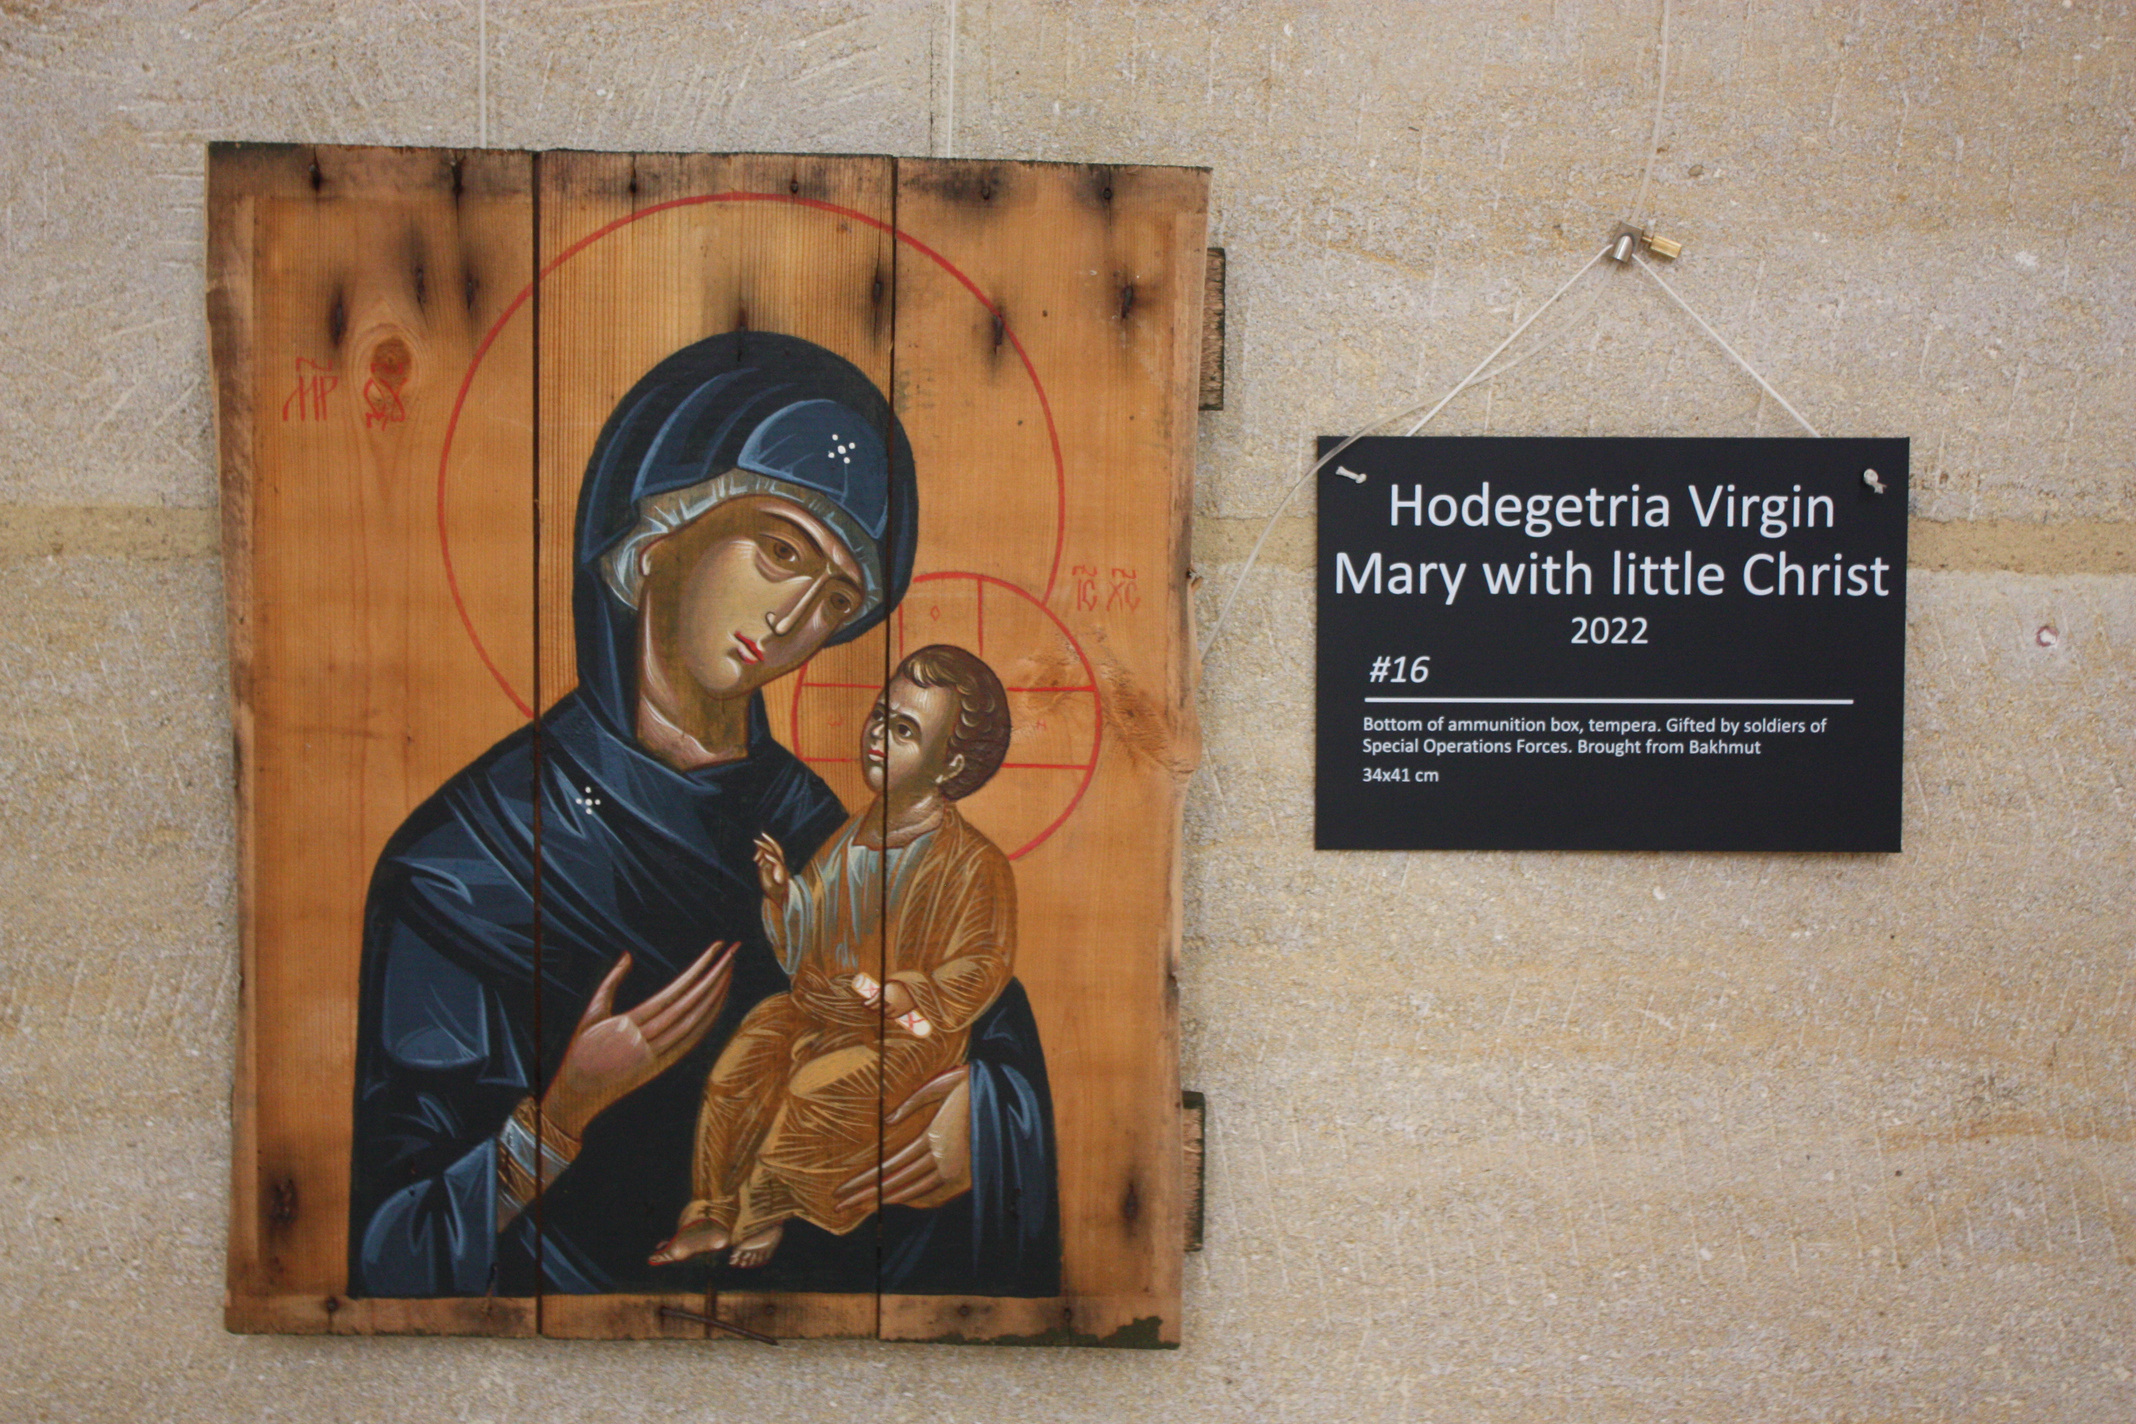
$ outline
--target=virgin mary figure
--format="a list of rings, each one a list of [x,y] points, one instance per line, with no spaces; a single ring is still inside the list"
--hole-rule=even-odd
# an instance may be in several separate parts
[[[828,645],[852,640],[885,619],[910,581],[919,512],[911,447],[881,392],[852,364],[799,338],[738,331],[696,342],[658,363],[619,403],[596,441],[578,503],[574,550],[578,688],[453,777],[405,820],[378,858],[366,906],[351,1171],[350,1294],[392,1297],[679,1291],[731,1285],[755,1289],[1051,1295],[1059,1291],[1060,1247],[1051,1101],[1034,1018],[1015,980],[974,1027],[966,1061],[885,1113],[933,1117],[919,1145],[850,1188],[881,1205],[876,1228],[838,1237],[798,1224],[769,1267],[647,1264],[690,1195],[696,1114],[705,1076],[746,1010],[787,983],[762,929],[754,841],[767,833],[802,865],[847,816],[828,786],[771,736],[761,689]]]

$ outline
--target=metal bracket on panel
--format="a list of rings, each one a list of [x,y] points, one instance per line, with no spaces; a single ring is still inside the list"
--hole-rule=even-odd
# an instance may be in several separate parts
[[[1222,410],[1224,403],[1224,373],[1226,253],[1222,247],[1207,248],[1205,264],[1199,408],[1203,410]]]
[[[1201,1092],[1188,1090],[1182,1092],[1182,1142],[1185,1158],[1185,1176],[1187,1185],[1184,1247],[1189,1253],[1203,1249],[1206,1181],[1205,1135],[1206,1119],[1206,1097]]]

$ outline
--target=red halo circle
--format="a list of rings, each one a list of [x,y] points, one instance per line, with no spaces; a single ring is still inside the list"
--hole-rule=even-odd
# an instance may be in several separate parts
[[[1084,680],[1078,686],[1014,689],[1010,692],[1053,692],[1092,697],[1092,737],[1087,759],[1071,766],[1049,764],[1039,768],[1010,761],[1003,763],[1002,771],[1074,769],[1080,773],[1074,790],[1053,820],[1009,854],[1009,860],[1019,860],[1052,836],[1077,808],[1093,780],[1101,749],[1104,720],[1103,696],[1094,668],[1080,641],[1047,604],[1016,585],[991,575],[970,571],[949,570],[916,575],[906,596],[909,601],[920,585],[943,581],[971,581],[977,586],[979,614],[975,653],[985,656],[984,591],[989,586],[1003,589],[1036,607],[1046,617],[1080,662]],[[812,686],[855,687],[851,684],[810,683],[806,663],[795,678],[789,709],[789,743],[799,756],[801,750],[800,719],[802,692]],[[905,603],[899,604],[897,637],[901,645],[907,641],[901,628]],[[803,758],[820,762],[850,760],[846,758]],[[925,638],[912,638],[914,644],[925,642]]]
[[[452,405],[439,460],[436,488],[436,513],[441,557],[450,596],[466,633],[486,669],[522,715],[531,719],[536,713],[506,679],[482,642],[459,590],[452,560],[446,508],[446,489],[450,455],[457,428],[477,371],[501,331],[547,277],[588,247],[637,221],[671,209],[721,202],[773,202],[816,210],[847,218],[887,234],[934,262],[962,285],[1001,326],[1033,386],[1047,430],[1056,477],[1056,539],[1045,590],[1035,600],[1044,608],[1055,587],[1065,537],[1066,495],[1065,464],[1058,430],[1043,383],[1018,335],[976,283],[938,251],[891,224],[841,205],[789,194],[731,191],[674,199],[647,207],[611,222],[571,244],[550,261],[513,297],[477,344]]]

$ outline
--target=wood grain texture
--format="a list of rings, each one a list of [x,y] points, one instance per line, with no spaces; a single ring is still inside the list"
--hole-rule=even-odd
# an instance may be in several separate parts
[[[217,147],[211,158],[216,343],[244,887],[244,954],[229,1273],[233,1327],[261,1328],[246,1299],[327,1296],[345,1289],[349,1137],[362,905],[372,866],[387,836],[448,775],[512,729],[520,717],[466,643],[440,555],[440,518],[456,539],[458,594],[503,675],[531,688],[530,345],[509,331],[492,346],[454,444],[453,479],[441,499],[437,481],[447,422],[476,343],[532,272],[530,159],[514,154],[453,155],[435,151]],[[443,1328],[465,1313],[455,1302],[412,1302],[392,1317],[404,1328]]]
[[[537,1331],[537,1301],[531,1297],[472,1297],[436,1299],[346,1298],[336,1294],[239,1295],[233,1292],[226,1303],[225,1327],[234,1332],[253,1333],[336,1335],[402,1334],[444,1336],[532,1337]]]
[[[1198,171],[878,159],[218,148],[211,164],[211,254],[246,912],[228,1323],[247,1330],[707,1338],[703,1313],[776,1336],[1163,1345],[1177,1343],[1184,1198],[1177,1075],[1180,802],[1198,753],[1186,576],[1195,406],[1201,389],[1207,174]],[[573,511],[589,452],[619,397],[679,346],[739,327],[801,336],[850,360],[889,394],[915,448],[923,509],[915,583],[886,627],[819,656],[766,694],[775,730],[853,808],[865,803],[856,750],[861,721],[895,659],[928,641],[956,642],[983,656],[1008,685],[1017,730],[1004,770],[962,809],[1015,861],[1023,929],[1019,962],[1051,1071],[1063,1220],[1063,1294],[1049,1299],[754,1293],[419,1301],[343,1301],[356,985],[364,888],[383,841],[420,800],[577,680],[571,604]]]
[[[236,1330],[240,1300],[250,1304],[258,1289],[257,1174],[248,1169],[258,1149],[254,1103],[258,1073],[254,1030],[257,947],[255,900],[257,844],[251,788],[255,733],[250,690],[254,667],[252,519],[254,408],[253,224],[257,194],[291,178],[274,172],[270,156],[220,149],[211,158],[208,176],[207,304],[217,388],[216,411],[228,657],[231,672],[236,861],[239,904],[240,985],[232,1095],[232,1159],[226,1300]],[[271,155],[289,168],[294,150],[274,150]]]
[[[965,1300],[885,1296],[884,1338],[977,1338],[1068,1329],[1079,1338],[1109,1340],[1138,1321],[1157,1320],[1150,1343],[1176,1342],[1182,1221],[1175,965],[1179,907],[1179,820],[1185,783],[1197,756],[1184,578],[1204,263],[1206,175],[1195,171],[906,160],[899,164],[898,223],[914,240],[951,255],[992,313],[938,265],[907,260],[898,267],[896,400],[921,472],[922,525],[916,586],[893,622],[893,658],[932,640],[962,643],[990,662],[1010,692],[1016,729],[1003,770],[960,809],[1017,860],[1018,974],[1032,1002],[1053,1080],[1063,1238],[1063,1291],[1078,1315],[1037,1326],[1023,1302],[996,1303],[982,1319],[956,1315]],[[1050,410],[1062,444],[1058,484],[1045,419]]]
[[[710,1302],[712,1315],[778,1339],[815,1338],[868,1338],[877,1335],[878,1297],[873,1294],[841,1293],[809,1294],[725,1291],[714,1294]],[[714,1330],[710,1338],[734,1339]]]
[[[706,1313],[706,1296],[698,1293],[659,1295],[637,1294],[575,1295],[550,1291],[540,1297],[539,1334],[556,1338],[713,1339],[711,1329],[687,1316]]]

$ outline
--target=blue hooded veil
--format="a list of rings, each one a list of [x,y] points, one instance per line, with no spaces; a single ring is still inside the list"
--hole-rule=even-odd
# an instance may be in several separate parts
[[[832,641],[854,638],[886,616],[909,584],[918,524],[912,451],[888,402],[855,366],[799,338],[738,331],[692,344],[657,364],[619,403],[594,446],[577,511],[573,589],[579,687],[455,776],[408,817],[380,854],[366,902],[351,1167],[350,1295],[391,1297],[737,1289],[1046,1296],[1059,1291],[1060,1243],[1051,1101],[1035,1020],[1016,980],[974,1025],[969,1052],[973,1190],[931,1211],[893,1206],[842,1238],[794,1221],[770,1264],[747,1272],[701,1260],[654,1268],[646,1263],[689,1198],[697,1112],[705,1078],[746,1010],[787,984],[762,931],[753,838],[769,832],[801,866],[847,815],[829,788],[772,737],[760,693],[751,698],[745,759],[681,773],[636,744],[637,626],[629,540],[687,520],[735,492],[775,492],[807,506],[849,543],[869,576],[860,612]],[[628,1008],[670,982],[712,942],[741,942],[726,1007],[701,1044],[590,1124],[577,1157],[528,1208],[498,1227],[498,1135],[521,1099],[541,1093],[596,985],[625,950],[635,957],[615,1003]]]

